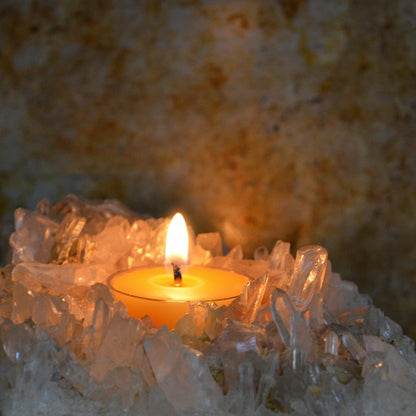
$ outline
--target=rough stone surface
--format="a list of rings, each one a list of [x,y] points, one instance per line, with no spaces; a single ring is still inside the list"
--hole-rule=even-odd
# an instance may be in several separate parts
[[[118,198],[136,210],[161,217],[181,208],[198,232],[220,231],[229,247],[242,243],[247,256],[259,245],[271,247],[278,238],[294,243],[296,247],[317,242],[327,248],[334,267],[344,278],[357,281],[362,292],[370,292],[376,304],[403,325],[407,334],[416,336],[416,328],[411,324],[416,311],[415,178],[416,84],[415,1],[298,0],[224,1],[215,0],[137,1],[26,1],[4,0],[0,3],[0,144],[0,211],[3,236],[9,235],[12,213],[17,206],[34,208],[36,202],[45,197],[55,202],[70,192],[93,198]]]

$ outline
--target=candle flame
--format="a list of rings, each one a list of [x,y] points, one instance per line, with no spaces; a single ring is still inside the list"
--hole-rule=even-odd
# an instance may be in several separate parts
[[[180,213],[176,213],[172,219],[168,229],[166,241],[165,256],[165,263],[175,263],[186,264],[188,260],[188,233],[186,224],[184,218]]]

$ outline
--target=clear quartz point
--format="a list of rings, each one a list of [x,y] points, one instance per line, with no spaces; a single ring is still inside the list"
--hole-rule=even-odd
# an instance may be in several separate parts
[[[319,293],[324,291],[329,280],[327,272],[328,261],[327,260],[328,255],[326,249],[320,246],[307,246],[298,250],[295,261],[294,269],[291,282],[288,291],[289,296],[292,298],[297,308],[301,309],[309,303],[315,293]]]
[[[195,243],[205,250],[209,251],[212,256],[223,256],[223,249],[221,235],[217,231],[212,233],[206,233],[198,234]]]
[[[304,313],[295,312],[292,316],[291,322],[290,343],[291,357],[292,363],[292,367],[294,371],[299,371],[306,366],[310,349],[312,345],[312,340],[309,329],[309,326],[304,314]]]
[[[267,248],[263,246],[256,248],[253,254],[254,259],[257,260],[267,260],[269,256],[269,254]]]
[[[323,298],[322,293],[315,293],[313,296],[311,301],[308,306],[308,309],[310,313],[310,325],[312,329],[316,331],[320,331],[325,325],[325,321],[323,305]]]
[[[270,255],[268,260],[269,266],[272,270],[282,270],[286,267],[290,257],[290,243],[284,242],[279,240],[276,243]]]
[[[16,264],[24,262],[28,262],[37,261],[46,263],[50,260],[51,252],[54,242],[54,235],[58,227],[57,223],[51,219],[38,213],[32,212],[20,208],[15,211],[15,232],[11,234],[9,241],[10,245],[13,249],[12,258],[12,263]]]
[[[36,342],[34,331],[28,326],[24,324],[17,325],[13,325],[7,328],[7,333],[4,338],[3,345],[4,350],[6,354],[11,361],[15,363],[23,363],[28,357]]]
[[[286,347],[289,348],[290,346],[290,328],[292,317],[295,312],[294,308],[291,301],[285,292],[279,288],[275,288],[272,293],[271,300],[271,313],[274,321],[279,332],[281,338]]]
[[[92,350],[92,354],[95,355],[103,340],[108,328],[111,318],[111,313],[109,308],[103,298],[99,298],[96,302],[94,310],[91,329],[90,330],[91,334],[91,338],[90,345]]]
[[[230,260],[242,260],[243,258],[243,251],[241,245],[237,245],[229,251],[229,252],[226,256],[227,259]]]
[[[331,354],[334,355],[338,355],[338,350],[339,340],[338,336],[334,331],[330,330],[328,330],[325,336],[325,353]]]
[[[168,331],[166,327],[162,327],[154,337],[146,339],[144,343],[145,350],[154,374],[158,384],[174,407],[178,411],[185,412],[191,409],[199,409],[206,412],[211,408],[218,409],[221,396],[219,389],[211,375],[206,362],[203,359],[200,354],[182,345],[180,338]]]
[[[265,359],[264,371],[259,381],[259,387],[257,393],[256,402],[257,406],[264,405],[266,404],[267,400],[270,390],[275,383],[275,378],[279,371],[280,358],[280,354],[278,350],[267,355]]]
[[[363,363],[364,360],[366,356],[366,352],[365,351],[361,346],[356,339],[352,334],[348,332],[344,332],[341,338],[344,345],[348,350],[351,354],[358,362]]]
[[[63,221],[60,225],[56,232],[55,239],[54,258],[54,263],[58,264],[62,264],[69,261],[70,254],[74,243],[79,237],[86,223],[86,219],[69,213],[65,217]]]
[[[264,276],[248,283],[244,288],[242,292],[230,305],[226,315],[231,318],[240,320],[244,322],[252,323],[255,319],[257,313],[264,302],[265,295],[268,287],[269,278],[266,273]]]
[[[269,279],[267,273],[265,276],[257,280],[257,289],[254,294],[252,294],[250,301],[248,305],[248,310],[246,322],[251,324],[255,320],[257,312],[262,304],[266,291]],[[248,287],[247,290],[248,292]]]

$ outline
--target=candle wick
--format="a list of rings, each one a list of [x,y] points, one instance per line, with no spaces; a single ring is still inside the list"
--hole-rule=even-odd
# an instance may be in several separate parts
[[[177,264],[172,263],[174,279],[174,285],[176,286],[180,286],[182,282],[182,274],[180,268]]]

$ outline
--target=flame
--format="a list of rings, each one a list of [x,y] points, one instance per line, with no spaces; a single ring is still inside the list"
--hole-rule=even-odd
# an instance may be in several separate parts
[[[189,243],[188,238],[188,233],[186,223],[183,216],[179,213],[176,213],[172,219],[168,229],[166,241],[165,255],[165,259],[166,263],[175,263],[186,264],[188,260],[188,247]]]

